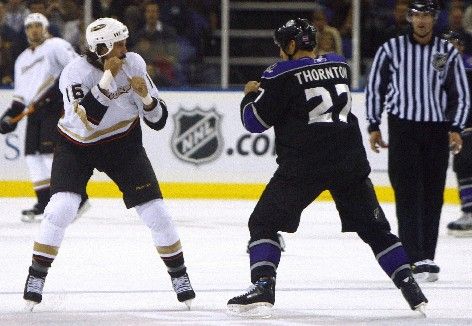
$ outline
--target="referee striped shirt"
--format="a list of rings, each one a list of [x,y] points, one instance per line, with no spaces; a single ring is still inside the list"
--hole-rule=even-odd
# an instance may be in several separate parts
[[[383,110],[401,119],[419,122],[443,122],[447,121],[451,123],[451,130],[460,132],[464,127],[468,114],[470,103],[468,83],[462,59],[458,51],[448,42],[436,36],[426,45],[421,45],[414,40],[411,34],[392,38],[381,46],[376,53],[366,89],[366,110],[369,123],[369,131],[378,130]]]

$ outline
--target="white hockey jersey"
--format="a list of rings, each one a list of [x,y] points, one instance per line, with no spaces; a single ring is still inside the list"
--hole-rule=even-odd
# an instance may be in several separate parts
[[[83,144],[91,144],[98,143],[103,140],[108,140],[119,137],[133,127],[141,115],[148,121],[154,123],[160,120],[163,112],[159,102],[152,111],[144,111],[141,98],[132,89],[128,79],[135,76],[139,76],[145,79],[149,94],[154,98],[158,99],[158,90],[146,72],[146,65],[142,57],[138,53],[128,52],[121,70],[115,76],[108,89],[109,93],[105,96],[98,88],[98,84],[103,75],[103,71],[89,63],[85,56],[76,59],[66,66],[61,75],[59,85],[64,101],[64,116],[58,121],[58,127],[61,132],[74,141]]]
[[[48,38],[41,45],[37,46],[34,50],[30,48],[25,49],[18,57],[15,63],[15,79],[13,100],[21,103],[27,106],[38,99],[42,95],[50,88],[51,88],[59,77],[61,72],[68,63],[79,56],[74,50],[70,43],[60,38]]]

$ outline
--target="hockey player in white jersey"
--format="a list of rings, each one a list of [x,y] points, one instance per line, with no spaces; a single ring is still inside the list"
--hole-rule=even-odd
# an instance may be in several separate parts
[[[30,46],[21,53],[15,63],[15,80],[13,100],[10,108],[2,115],[0,123],[0,133],[5,134],[15,130],[18,122],[23,116],[28,116],[27,121],[25,143],[25,157],[31,179],[38,201],[32,209],[22,210],[22,220],[26,222],[34,221],[35,216],[42,214],[50,198],[50,178],[54,143],[57,137],[56,125],[63,109],[62,95],[58,87],[58,81],[60,73],[67,64],[78,55],[73,49],[70,43],[60,38],[50,38],[47,29],[49,24],[47,18],[39,13],[32,13],[27,16],[24,23],[28,41]],[[84,193],[84,203],[86,198]]]
[[[33,258],[24,289],[24,298],[29,309],[41,301],[44,282],[49,269],[57,254],[67,228],[78,209],[82,193],[95,168],[106,173],[118,186],[123,195],[123,199],[127,208],[134,207],[140,217],[150,229],[154,244],[170,275],[173,287],[179,301],[188,305],[195,296],[187,273],[180,241],[176,228],[164,203],[156,176],[142,144],[141,119],[152,129],[158,130],[164,127],[168,115],[165,103],[160,99],[158,91],[146,72],[146,65],[141,56],[127,51],[128,28],[120,22],[111,18],[100,18],[89,25],[86,30],[86,37],[89,48],[85,56],[73,60],[64,70],[60,78],[60,88],[63,95],[65,112],[58,124],[60,135],[54,155],[51,180],[51,198],[46,208],[40,230],[33,247]]]

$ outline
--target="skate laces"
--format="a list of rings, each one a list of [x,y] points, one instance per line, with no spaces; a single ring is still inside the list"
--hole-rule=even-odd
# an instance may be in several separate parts
[[[44,288],[45,279],[40,277],[36,277],[32,275],[30,275],[28,279],[27,286],[27,292],[33,292],[37,293],[42,294],[43,286]]]
[[[245,293],[237,297],[244,297],[250,294],[255,291],[259,288],[263,288],[267,287],[264,285],[269,284],[270,281],[266,280],[259,280],[252,284],[247,288]]]
[[[193,290],[190,283],[188,276],[186,274],[184,275],[176,278],[172,278],[172,284],[174,289],[176,293],[179,293],[187,291],[191,291]]]

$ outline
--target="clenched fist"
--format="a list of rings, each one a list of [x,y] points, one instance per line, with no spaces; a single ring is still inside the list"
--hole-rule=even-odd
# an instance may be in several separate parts
[[[128,79],[132,88],[139,96],[143,98],[147,96],[148,92],[148,90],[144,78],[138,76],[134,76],[134,77]]]
[[[113,76],[115,77],[118,72],[122,67],[124,61],[116,57],[112,57],[108,59],[105,59],[104,66],[104,70],[110,70]]]

